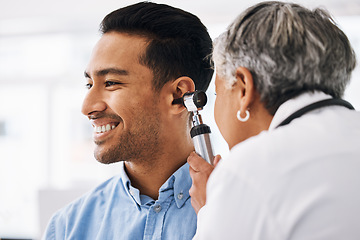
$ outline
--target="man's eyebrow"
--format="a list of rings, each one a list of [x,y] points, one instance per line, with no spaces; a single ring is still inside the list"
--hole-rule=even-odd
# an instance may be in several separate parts
[[[101,77],[107,75],[107,74],[124,75],[128,75],[128,71],[122,69],[114,68],[105,68],[107,69],[102,69],[95,72],[95,74],[97,77]],[[85,71],[84,72],[84,76],[87,78],[91,78],[89,73]]]

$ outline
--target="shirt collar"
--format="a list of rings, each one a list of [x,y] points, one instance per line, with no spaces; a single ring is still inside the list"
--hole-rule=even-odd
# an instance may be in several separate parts
[[[182,207],[190,196],[189,194],[189,190],[192,184],[192,181],[189,172],[189,167],[188,163],[186,163],[181,167],[172,175],[174,178],[174,196],[177,207],[180,208]]]
[[[332,98],[331,96],[320,91],[316,91],[314,92],[306,92],[300,95],[285,102],[279,107],[274,116],[270,125],[269,130],[273,130],[274,129],[284,120],[293,113],[298,110],[306,106],[315,102],[323,100]]]
[[[165,192],[173,190],[173,192],[177,208],[181,208],[185,204],[186,200],[190,197],[189,192],[192,182],[189,172],[189,165],[186,163],[178,169],[161,187],[159,190],[159,200],[161,200],[163,195],[165,195]],[[130,180],[127,174],[126,174],[124,162],[119,166],[121,166],[120,171],[121,180],[124,188],[127,193],[133,200],[138,206],[142,204],[139,190],[131,186]]]
[[[123,161],[120,166],[120,175],[123,186],[127,194],[134,202],[137,206],[138,208],[140,204],[141,205],[140,193],[139,190],[131,186],[131,183],[129,178],[125,170],[125,164]]]

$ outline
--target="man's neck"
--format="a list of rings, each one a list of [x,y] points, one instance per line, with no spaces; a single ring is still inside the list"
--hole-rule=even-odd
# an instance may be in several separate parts
[[[141,194],[146,195],[154,199],[154,200],[158,199],[159,191],[160,187],[167,181],[172,174],[178,170],[181,166],[185,164],[188,156],[192,150],[192,146],[189,146],[188,151],[182,151],[182,154],[177,153],[173,153],[168,155],[159,156],[159,158],[152,161],[145,161],[148,163],[150,162],[151,164],[147,164],[142,161],[131,161],[125,162],[125,170],[131,182],[131,185],[139,190]]]

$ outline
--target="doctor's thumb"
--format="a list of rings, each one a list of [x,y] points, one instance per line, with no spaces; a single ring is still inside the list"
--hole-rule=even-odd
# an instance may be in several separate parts
[[[218,163],[219,163],[221,159],[221,155],[216,155],[214,158],[213,164],[215,168],[216,167]]]

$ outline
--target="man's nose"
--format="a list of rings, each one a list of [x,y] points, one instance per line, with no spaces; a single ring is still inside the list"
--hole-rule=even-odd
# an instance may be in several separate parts
[[[103,98],[101,91],[93,86],[87,93],[83,102],[81,112],[85,115],[87,116],[97,112],[101,112],[105,110],[106,108],[106,104]]]

